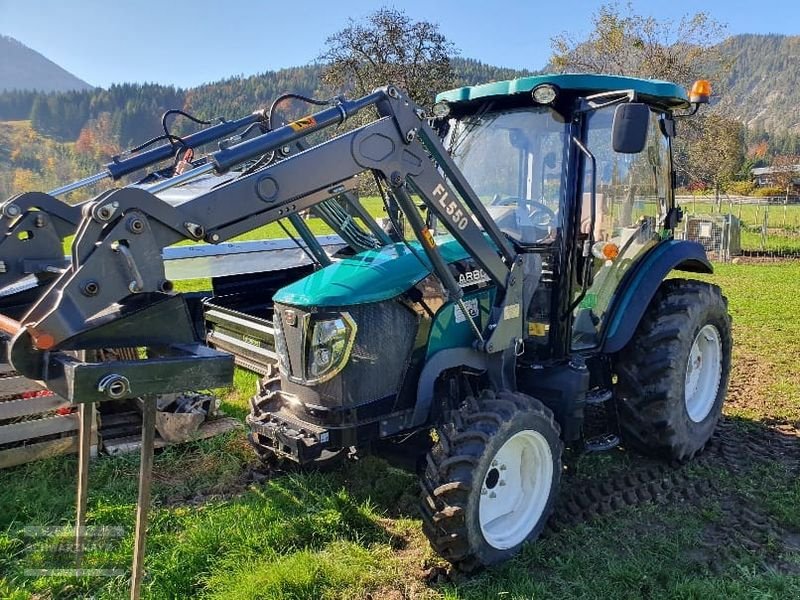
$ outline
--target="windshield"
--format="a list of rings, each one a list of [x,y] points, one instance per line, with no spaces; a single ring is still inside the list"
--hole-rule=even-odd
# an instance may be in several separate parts
[[[460,119],[452,119],[446,142],[454,160],[503,232],[521,244],[544,243],[554,240],[560,224],[560,204],[565,183],[563,166],[567,155],[568,125],[558,113],[548,107],[529,107],[524,109],[481,113]]]

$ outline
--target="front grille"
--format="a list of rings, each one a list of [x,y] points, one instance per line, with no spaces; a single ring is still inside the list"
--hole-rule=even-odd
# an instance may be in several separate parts
[[[328,381],[312,386],[286,382],[284,389],[308,403],[327,408],[354,407],[394,395],[399,391],[411,352],[418,325],[418,315],[397,301],[390,300],[377,303],[344,307],[326,310],[326,314],[345,312],[350,314],[357,326],[357,333],[349,361],[340,373]],[[276,304],[276,321],[280,317],[289,360],[289,375],[301,379],[301,358],[304,351],[302,320],[306,312],[296,307]],[[287,325],[285,316],[286,310],[295,312],[296,326]]]

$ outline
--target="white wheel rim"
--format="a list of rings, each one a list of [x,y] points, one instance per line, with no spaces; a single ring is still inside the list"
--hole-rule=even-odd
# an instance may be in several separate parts
[[[719,332],[715,326],[708,324],[702,327],[695,338],[688,357],[685,381],[685,404],[689,418],[696,423],[702,422],[709,414],[716,401],[720,383],[722,368],[722,346]]]
[[[515,434],[504,443],[493,459],[482,483],[479,505],[479,521],[484,540],[494,548],[502,550],[512,548],[525,540],[544,512],[550,494],[553,478],[553,459],[549,443],[541,433],[531,430],[524,430]]]

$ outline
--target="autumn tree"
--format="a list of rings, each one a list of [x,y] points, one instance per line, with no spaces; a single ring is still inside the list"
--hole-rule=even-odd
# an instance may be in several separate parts
[[[774,185],[781,188],[785,193],[785,203],[788,203],[791,188],[795,181],[800,178],[800,156],[794,155],[778,155],[773,158],[772,165],[773,170],[771,175]]]
[[[720,192],[727,184],[735,179],[740,170],[745,158],[744,152],[745,144],[744,138],[745,128],[740,122],[715,113],[693,117],[696,127],[683,129],[683,143],[676,146],[676,168],[690,180],[703,183],[706,187],[714,190],[717,205],[720,206]]]
[[[730,65],[719,52],[718,44],[722,39],[726,27],[703,11],[677,20],[662,20],[636,14],[631,3],[623,6],[613,3],[604,5],[592,16],[593,29],[586,39],[576,39],[566,32],[553,38],[551,64],[559,71],[604,73],[670,81],[688,88],[696,79],[708,79],[718,83]],[[710,115],[681,120],[674,146],[676,169],[683,177],[715,189],[719,204],[719,190],[728,181],[732,180],[740,169],[744,159],[744,130],[741,124],[723,115],[712,113]]]
[[[552,52],[551,63],[555,70],[563,72],[587,72],[622,75],[671,81],[687,87],[695,80],[701,78],[713,78],[714,72],[726,67],[716,47],[723,38],[725,27],[705,12],[685,16],[678,21],[657,19],[636,14],[630,2],[623,8],[617,3],[602,5],[592,17],[593,30],[586,39],[578,39],[565,32],[551,39]]]
[[[81,131],[75,143],[75,150],[80,153],[90,155],[99,160],[107,160],[121,151],[115,135],[113,119],[112,115],[108,112],[104,112],[99,114],[97,118],[91,119]]]
[[[358,95],[365,95],[382,86],[392,84],[408,93],[413,100],[424,106],[431,106],[436,93],[453,86],[454,78],[450,59],[456,52],[454,47],[439,30],[438,25],[427,21],[414,21],[401,10],[390,8],[382,8],[367,16],[363,21],[350,20],[348,26],[328,38],[320,59],[324,64],[323,81],[334,89]]]
[[[369,94],[377,88],[391,84],[402,90],[421,106],[430,108],[438,92],[454,87],[455,79],[450,59],[457,51],[439,30],[438,25],[427,21],[414,21],[401,10],[384,7],[370,14],[361,21],[350,20],[346,27],[329,37],[319,59],[324,65],[322,77],[324,83],[338,93],[357,96]],[[367,110],[349,119],[349,127],[361,126],[376,116],[374,110]],[[370,178],[360,178],[359,187],[362,194],[373,195],[378,191]]]

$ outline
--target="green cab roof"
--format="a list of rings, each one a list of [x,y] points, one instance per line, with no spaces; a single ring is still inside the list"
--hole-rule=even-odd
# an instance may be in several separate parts
[[[682,87],[670,82],[621,76],[589,74],[546,74],[459,88],[439,93],[435,101],[446,101],[452,103],[466,102],[478,99],[528,93],[541,84],[551,84],[561,89],[586,94],[591,94],[619,90],[633,90],[644,100],[671,108],[687,107],[689,100],[686,92]]]

